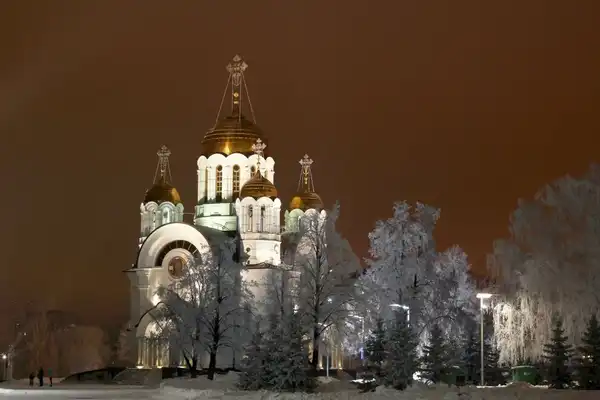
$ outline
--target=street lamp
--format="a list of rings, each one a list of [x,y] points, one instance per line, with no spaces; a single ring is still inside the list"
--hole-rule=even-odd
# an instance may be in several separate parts
[[[492,294],[488,293],[477,293],[476,297],[480,299],[480,351],[481,355],[480,364],[480,385],[484,387],[484,360],[485,362],[484,355],[484,316],[483,312],[484,308],[484,300],[492,297]]]
[[[407,314],[407,322],[410,322],[410,310],[409,306],[401,304],[394,303],[389,305],[391,306],[389,307],[396,308],[401,308],[405,310]]]

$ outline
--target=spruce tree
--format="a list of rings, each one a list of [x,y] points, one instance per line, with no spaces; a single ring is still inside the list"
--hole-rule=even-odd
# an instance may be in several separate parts
[[[417,369],[417,356],[416,352],[417,342],[417,336],[413,329],[409,326],[403,313],[396,313],[396,317],[394,322],[388,332],[384,346],[386,354],[386,358],[384,368],[384,382],[385,386],[392,387],[399,390],[403,390],[412,384],[413,375]]]
[[[266,353],[262,338],[263,334],[257,326],[241,363],[241,371],[239,378],[238,387],[244,390],[258,390],[263,388],[267,385],[264,379],[265,374],[266,358]]]
[[[588,323],[587,328],[583,335],[582,340],[583,345],[578,348],[578,352],[581,358],[580,362],[579,371],[580,378],[579,381],[580,386],[585,389],[596,390],[600,390],[600,325],[597,319],[596,315],[592,315]]]
[[[443,332],[438,324],[434,324],[431,328],[429,342],[423,349],[423,354],[420,360],[421,366],[420,370],[422,378],[434,383],[440,383],[445,377],[446,372],[448,368],[448,352]]]
[[[279,325],[270,336],[269,345],[267,346],[269,367],[268,381],[267,383],[268,387],[276,391],[311,391],[315,386],[315,381],[307,374],[308,368],[308,352],[304,345],[303,338],[305,332],[300,323],[299,316],[292,314],[283,316]]]
[[[571,378],[567,364],[572,354],[572,346],[568,343],[568,337],[564,333],[562,321],[559,317],[555,317],[551,340],[550,342],[544,345],[544,350],[543,357],[546,361],[548,365],[548,380],[550,388],[562,389],[568,387],[571,382]]]
[[[367,340],[365,344],[365,349],[366,357],[369,362],[374,364],[381,369],[382,364],[385,359],[385,339],[386,331],[385,333],[384,322],[382,318],[378,318],[376,322],[376,326],[375,328]]]
[[[467,330],[463,345],[463,350],[461,360],[461,364],[466,374],[466,382],[472,384],[476,384],[478,380],[480,365],[480,346],[477,333],[473,326]]]

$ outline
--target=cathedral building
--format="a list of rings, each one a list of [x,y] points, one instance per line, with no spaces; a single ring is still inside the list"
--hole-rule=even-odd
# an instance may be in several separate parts
[[[300,161],[300,178],[297,192],[289,202],[280,200],[275,183],[275,160],[268,152],[268,139],[256,124],[244,74],[248,65],[237,55],[227,66],[229,75],[215,124],[204,136],[197,162],[197,199],[193,209],[193,221],[184,221],[184,207],[177,189],[173,186],[169,166],[170,150],[164,145],[158,152],[158,163],[153,186],[147,191],[139,210],[141,222],[137,257],[132,268],[126,271],[129,277],[131,294],[130,308],[131,324],[135,325],[137,365],[142,368],[166,366],[179,363],[177,355],[171,354],[162,342],[153,338],[155,327],[147,312],[158,302],[156,292],[160,286],[168,286],[182,276],[183,267],[225,238],[236,238],[239,251],[243,251],[247,268],[244,278],[257,282],[262,280],[267,272],[282,266],[282,240],[285,247],[287,234],[298,232],[298,220],[309,210],[323,211],[323,202],[315,191],[311,171],[312,160],[306,154]],[[259,288],[254,288],[255,299],[265,294]],[[222,366],[230,366],[231,362],[221,362]]]

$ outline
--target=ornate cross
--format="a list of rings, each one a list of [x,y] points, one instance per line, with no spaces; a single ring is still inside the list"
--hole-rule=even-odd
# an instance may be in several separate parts
[[[244,72],[248,66],[238,54],[232,60],[227,66],[227,71],[231,74],[233,86],[238,87],[240,86],[242,77]]]
[[[166,173],[169,161],[169,157],[171,154],[171,152],[166,145],[162,145],[160,149],[159,149],[157,153],[159,160],[159,165],[160,175],[163,179],[164,178]]]
[[[313,162],[313,160],[307,155],[309,154],[305,154],[304,156],[299,162],[302,167],[302,171],[304,184],[306,187],[308,184],[308,178],[310,174],[310,168]]]
[[[264,149],[268,146],[265,143],[264,144],[260,138],[258,139],[257,139],[255,144],[252,145],[252,150],[257,156],[257,171],[260,171],[260,160],[264,153]]]

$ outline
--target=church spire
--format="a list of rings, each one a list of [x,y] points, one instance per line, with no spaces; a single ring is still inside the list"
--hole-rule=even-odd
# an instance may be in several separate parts
[[[297,190],[298,193],[315,193],[314,183],[312,178],[311,165],[313,164],[313,160],[306,153],[303,158],[298,162],[301,166],[301,172]]]
[[[256,124],[254,113],[245,79],[244,73],[248,66],[248,65],[239,55],[235,55],[226,67],[226,68],[229,73],[228,79],[216,120],[216,125],[222,112],[224,101],[230,91],[231,116],[240,119],[243,113],[243,103],[247,101],[249,110],[251,114],[252,122]]]
[[[157,150],[158,161],[154,179],[154,183],[162,182],[166,183],[170,183],[171,179],[171,173],[170,168],[169,159],[171,152],[166,145],[162,145],[158,151]]]

